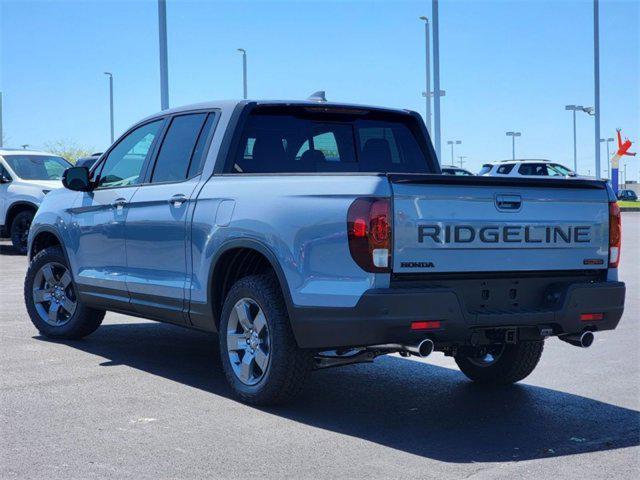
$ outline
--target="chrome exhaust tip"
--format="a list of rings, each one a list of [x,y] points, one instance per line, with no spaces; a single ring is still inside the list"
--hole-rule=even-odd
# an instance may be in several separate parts
[[[593,333],[589,331],[586,331],[580,334],[560,336],[559,338],[564,341],[572,345],[577,346],[583,348],[588,348],[594,343],[595,337]]]
[[[427,338],[422,340],[418,344],[405,346],[405,350],[417,356],[422,358],[427,357],[433,352],[434,348],[434,344],[432,340]]]

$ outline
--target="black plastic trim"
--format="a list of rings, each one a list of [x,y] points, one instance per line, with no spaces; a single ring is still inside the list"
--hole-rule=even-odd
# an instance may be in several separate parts
[[[454,288],[446,287],[391,289],[375,289],[367,291],[353,308],[294,307],[292,314],[292,325],[299,347],[323,350],[338,348],[359,347],[390,343],[408,343],[428,336],[440,347],[451,345],[468,345],[473,331],[490,329],[511,328],[537,331],[541,328],[551,328],[554,335],[577,333],[586,330],[598,331],[615,329],[622,316],[626,286],[621,282],[606,282],[558,284],[556,288],[559,298],[558,303],[552,307],[506,311],[488,311],[472,312],[466,311],[464,303]],[[441,329],[418,332],[410,330],[411,321],[437,320],[441,322]],[[580,322],[580,314],[585,312],[604,313],[604,319],[592,322]]]
[[[249,239],[233,239],[224,243],[218,248],[214,257],[211,262],[210,270],[208,275],[207,294],[207,302],[204,304],[189,301],[188,307],[189,317],[192,323],[195,327],[212,331],[216,331],[216,326],[217,320],[214,316],[213,304],[214,300],[212,295],[213,289],[213,275],[220,259],[225,253],[233,249],[240,248],[245,248],[252,249],[262,254],[268,261],[275,272],[283,294],[290,320],[293,322],[292,311],[293,313],[293,304],[291,295],[285,275],[279,263],[275,254],[265,245],[257,240]]]
[[[527,187],[592,189],[607,190],[607,182],[605,181],[582,179],[544,179],[509,177],[471,176],[459,176],[428,174],[400,174],[390,173],[386,175],[392,183],[421,184],[467,185],[484,186],[502,186]]]

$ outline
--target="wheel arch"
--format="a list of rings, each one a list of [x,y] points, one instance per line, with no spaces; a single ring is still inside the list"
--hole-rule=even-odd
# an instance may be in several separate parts
[[[227,291],[240,278],[254,273],[251,264],[241,265],[236,262],[266,262],[257,266],[258,270],[266,266],[275,273],[279,285],[284,298],[290,323],[293,323],[293,305],[290,290],[283,270],[276,256],[270,248],[259,241],[251,239],[234,239],[226,242],[219,248],[213,260],[209,275],[207,292],[208,298],[208,306],[211,310],[216,327],[219,325],[221,308]],[[228,274],[233,267],[239,267],[238,275]],[[253,255],[252,259],[239,258],[243,255]]]
[[[69,266],[70,266],[69,259],[60,236],[55,230],[54,228],[48,227],[40,227],[34,232],[33,232],[28,251],[28,258],[30,262],[40,251],[53,246],[59,246],[61,249]]]
[[[5,227],[7,230],[7,232],[10,231],[11,225],[16,215],[21,212],[27,210],[31,210],[35,213],[39,207],[37,205],[31,202],[21,200],[13,203],[8,207],[6,212],[5,219]]]

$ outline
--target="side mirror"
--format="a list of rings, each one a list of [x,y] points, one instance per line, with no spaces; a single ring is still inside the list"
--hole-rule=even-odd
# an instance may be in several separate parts
[[[92,186],[89,175],[89,170],[85,167],[70,167],[63,172],[62,181],[64,187],[70,190],[77,191],[87,191],[91,190]]]
[[[575,177],[578,175],[574,172],[569,172],[568,175],[570,177]]]
[[[0,184],[3,184],[10,183],[11,180],[6,176],[4,174],[0,174]]]

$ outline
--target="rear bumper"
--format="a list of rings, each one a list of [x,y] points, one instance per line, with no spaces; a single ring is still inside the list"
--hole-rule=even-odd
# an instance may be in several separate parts
[[[599,282],[595,283],[567,283],[554,286],[552,301],[540,308],[514,311],[467,311],[463,300],[455,289],[438,287],[373,289],[366,292],[354,308],[324,308],[294,307],[292,313],[292,325],[297,342],[301,348],[324,349],[408,342],[429,336],[438,346],[483,344],[491,341],[495,333],[507,329],[516,330],[516,338],[520,340],[543,339],[542,330],[555,335],[578,333],[586,330],[599,331],[615,329],[620,319],[624,309],[625,284],[621,282]],[[413,321],[440,320],[440,328],[426,331],[412,331],[410,326]],[[581,321],[580,316],[584,313],[603,313],[602,321]]]

